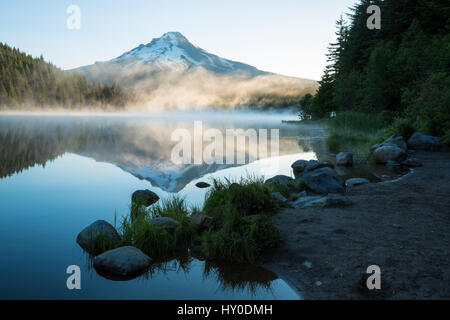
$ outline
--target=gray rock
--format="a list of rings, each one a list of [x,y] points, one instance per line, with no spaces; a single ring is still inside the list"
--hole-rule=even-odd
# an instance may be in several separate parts
[[[318,169],[317,169],[313,172],[320,172],[324,173],[333,178],[341,185],[344,185],[345,181],[344,178],[340,175],[333,169],[329,167],[323,167]]]
[[[340,152],[336,157],[336,164],[339,166],[352,166],[353,164],[353,154],[352,154],[348,152]]]
[[[116,229],[109,223],[103,220],[98,220],[93,223],[81,231],[78,235],[76,241],[84,250],[88,251],[102,242],[107,241],[113,246],[118,245],[121,240],[121,238]],[[93,251],[89,253],[94,253]]]
[[[152,261],[151,258],[146,255],[140,250],[131,246],[127,246],[107,251],[100,255],[94,258],[94,267],[97,269],[107,273],[125,277],[133,276],[137,276],[145,272],[146,272]]]
[[[292,205],[295,208],[324,207],[334,207],[347,206],[353,204],[351,200],[343,196],[337,195],[330,195],[328,196],[312,196],[301,198],[294,202]]]
[[[386,168],[393,171],[397,170],[401,168],[401,164],[398,162],[390,160],[389,159],[386,163]]]
[[[132,195],[132,202],[135,203],[146,206],[147,207],[155,203],[160,199],[158,195],[155,193],[149,190],[136,190]]]
[[[439,150],[442,146],[442,139],[438,137],[430,136],[422,134],[422,133],[417,132],[412,135],[408,141],[408,145],[411,149],[418,150],[434,151]]]
[[[193,222],[198,230],[202,230],[207,229],[213,226],[213,218],[203,213],[197,213],[191,217],[192,222]]]
[[[159,218],[154,218],[149,221],[150,225],[159,226],[160,226],[167,230],[169,232],[173,232],[178,226],[179,224],[180,223],[175,220],[171,218],[165,217],[157,217]]]
[[[307,197],[302,197],[292,203],[292,206],[295,208],[300,208],[307,207],[309,203],[316,201],[323,198],[322,196],[305,196]]]
[[[394,135],[390,137],[383,142],[379,144],[374,145],[370,148],[370,152],[373,153],[377,149],[384,146],[392,145],[396,146],[406,152],[407,150],[407,144],[403,137],[402,136]]]
[[[294,180],[291,177],[282,175],[278,175],[265,181],[265,184],[272,185],[276,184],[285,185],[289,183]]]
[[[376,144],[372,146],[371,145],[370,152],[370,153],[374,153],[375,150],[382,146],[381,144]]]
[[[332,176],[322,171],[322,170],[327,168],[323,168],[312,172],[307,172],[298,178],[304,180],[307,184],[309,189],[315,193],[325,195],[329,193],[342,193],[346,191],[341,184]]]
[[[196,185],[196,187],[201,188],[199,189],[209,188],[211,185],[205,182],[198,182]]]
[[[411,167],[421,167],[423,164],[418,159],[414,158],[409,158],[402,162],[402,163],[404,166]]]
[[[318,161],[314,160],[306,161],[308,160],[298,160],[291,166],[293,170],[294,174],[295,178],[296,177],[302,173],[305,172],[312,171],[318,168],[319,168],[320,165]]]
[[[371,182],[366,179],[362,178],[351,178],[353,179],[348,179],[345,183],[346,187],[353,187],[359,185],[365,184]]]
[[[273,198],[279,202],[283,204],[286,204],[288,201],[282,194],[278,192],[275,192],[271,194],[272,198]]]
[[[394,144],[395,145],[406,152],[408,147],[407,148],[407,144],[403,137],[398,135],[393,135],[382,143],[382,145]]]
[[[377,148],[373,153],[376,161],[379,163],[385,164],[386,163],[390,160],[400,162],[406,159],[407,155],[407,153],[402,149],[395,145],[391,144],[387,144]]]

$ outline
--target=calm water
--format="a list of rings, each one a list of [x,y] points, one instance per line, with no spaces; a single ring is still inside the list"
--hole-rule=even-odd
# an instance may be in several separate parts
[[[98,219],[103,219],[113,224],[129,212],[131,194],[137,189],[150,189],[164,199],[174,194],[184,196],[189,204],[202,205],[206,191],[194,187],[198,181],[207,181],[214,177],[236,178],[250,174],[269,177],[279,174],[292,175],[290,165],[297,159],[314,159],[326,156],[323,131],[320,127],[282,124],[280,120],[290,118],[282,116],[182,114],[165,116],[22,116],[0,115],[0,243],[0,255],[2,259],[0,266],[1,299],[37,298],[42,299],[294,299],[300,298],[285,282],[269,271],[255,267],[206,263],[191,257],[185,257],[152,267],[151,272],[130,281],[113,281],[98,275],[90,264],[90,259],[75,242],[77,234],[86,226]],[[240,166],[212,165],[174,165],[170,160],[171,150],[176,143],[169,138],[174,129],[183,128],[193,132],[194,120],[202,120],[204,129],[215,128],[224,132],[226,128],[280,129],[279,157],[256,160]],[[82,278],[82,290],[69,291],[66,287],[66,267],[73,264],[81,266]]]

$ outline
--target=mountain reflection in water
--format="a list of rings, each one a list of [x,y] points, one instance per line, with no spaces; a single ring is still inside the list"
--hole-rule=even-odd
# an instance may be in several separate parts
[[[268,152],[270,156],[270,129],[279,129],[279,156],[315,151],[316,156],[325,155],[324,133],[321,127],[312,125],[296,125],[282,124],[279,117],[243,115],[237,114],[233,117],[206,117],[199,113],[197,117],[181,115],[160,117],[140,117],[38,116],[0,116],[0,178],[19,172],[37,164],[42,165],[66,153],[72,153],[91,158],[97,161],[111,163],[137,177],[148,181],[154,186],[171,193],[180,191],[190,182],[207,174],[237,165],[219,164],[189,164],[175,165],[171,160],[172,149],[180,141],[171,141],[171,133],[179,128],[187,129],[193,137],[194,120],[201,120],[205,131],[211,128],[219,129],[224,135],[227,129],[268,129]],[[247,164],[258,155],[248,153],[251,149],[248,138],[245,150]],[[210,143],[203,142],[203,150]],[[235,142],[235,154],[239,148]]]

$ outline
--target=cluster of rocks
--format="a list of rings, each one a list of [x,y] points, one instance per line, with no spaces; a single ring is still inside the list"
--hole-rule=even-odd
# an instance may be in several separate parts
[[[284,205],[291,206],[296,208],[315,207],[347,206],[353,204],[350,200],[342,195],[345,191],[345,181],[334,169],[334,165],[327,163],[321,163],[315,160],[300,160],[291,165],[293,170],[295,179],[288,176],[280,175],[264,181],[269,185],[284,185],[288,187],[293,183],[303,181],[307,186],[307,190],[291,195],[296,201],[290,201],[281,194],[277,192],[273,193],[272,197]],[[346,165],[354,159],[348,160],[348,155]]]
[[[80,247],[93,256],[93,264],[96,270],[108,277],[127,279],[141,275],[147,271],[153,260],[138,248],[131,246],[121,246],[122,239],[116,228],[109,223],[103,220],[98,220],[83,229],[78,235],[76,240]],[[132,198],[133,203],[138,203],[147,207],[157,202],[159,198],[155,193],[149,190],[139,190],[133,193]],[[152,225],[159,226],[165,229],[168,233],[173,234],[175,230],[179,225],[179,222],[169,217],[154,217],[148,222]],[[200,212],[192,216],[191,220],[196,229],[200,231],[210,228],[213,224],[213,219],[207,215]],[[97,254],[92,248],[97,248],[103,244],[106,244],[113,249]]]
[[[410,156],[414,150],[436,151],[440,149],[442,145],[442,139],[437,137],[429,136],[416,132],[407,141],[401,136],[397,135],[393,135],[383,142],[372,146],[370,150],[374,157],[377,163],[386,165],[387,169],[394,170],[404,167],[419,167],[423,164],[418,160]]]
[[[295,181],[304,181],[307,186],[307,191],[291,195],[296,201],[290,201],[279,192],[272,193],[272,197],[284,205],[300,208],[313,207],[345,206],[353,204],[350,200],[342,195],[346,189],[369,183],[368,179],[360,178],[352,178],[345,181],[336,171],[333,164],[325,163],[321,163],[315,160],[299,160],[292,164],[292,168],[295,179],[288,176],[280,175],[264,181],[269,185],[284,185],[289,186]],[[377,163],[385,165],[388,169],[395,170],[402,167],[418,167],[423,165],[418,159],[410,157],[414,150],[426,150],[431,151],[440,150],[443,141],[437,137],[428,136],[420,133],[414,133],[407,142],[403,137],[396,135],[391,136],[383,142],[375,145],[371,147],[370,151],[374,156]],[[342,152],[336,155],[336,166],[345,167],[351,167],[354,163],[354,155],[348,152]]]

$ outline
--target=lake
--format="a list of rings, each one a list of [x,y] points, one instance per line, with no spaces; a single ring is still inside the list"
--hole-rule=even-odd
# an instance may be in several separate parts
[[[92,267],[92,261],[75,242],[76,236],[82,229],[96,220],[102,219],[114,224],[129,213],[132,192],[141,189],[151,189],[163,199],[176,195],[184,197],[189,205],[202,206],[207,189],[199,189],[194,185],[201,180],[207,182],[214,178],[238,179],[243,176],[254,175],[270,178],[278,174],[292,175],[291,164],[298,159],[327,159],[324,129],[317,125],[285,124],[281,120],[295,120],[296,115],[286,115],[218,112],[214,113],[187,112],[146,115],[0,115],[0,253],[2,260],[0,267],[1,299],[295,299],[302,298],[282,280],[270,271],[257,267],[207,262],[186,256],[155,265],[143,276],[127,281],[114,281],[99,275]],[[225,133],[227,129],[278,129],[278,154],[259,159],[251,156],[251,143],[243,149],[247,159],[244,164],[173,164],[173,150],[177,142],[171,139],[172,132],[180,128],[195,135],[195,121],[201,121],[203,131],[211,129]],[[68,290],[66,286],[66,267],[77,264],[81,269],[82,290]]]

